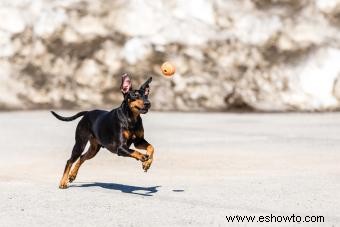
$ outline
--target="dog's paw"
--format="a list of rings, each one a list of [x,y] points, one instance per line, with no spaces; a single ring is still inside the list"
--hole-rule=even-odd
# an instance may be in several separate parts
[[[140,161],[144,163],[145,162],[149,160],[149,156],[145,154],[142,154]]]
[[[151,158],[146,161],[144,162],[143,163],[142,165],[144,172],[148,172],[147,171],[151,166],[153,159]]]
[[[74,175],[70,175],[69,177],[69,181],[70,183],[74,181],[76,178],[76,176]]]
[[[67,184],[60,184],[59,187],[59,189],[66,189],[67,188]]]

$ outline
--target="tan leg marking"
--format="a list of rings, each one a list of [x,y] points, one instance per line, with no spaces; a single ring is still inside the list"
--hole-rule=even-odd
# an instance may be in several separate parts
[[[98,144],[95,140],[90,140],[90,147],[89,147],[87,152],[81,156],[77,162],[72,170],[70,175],[69,176],[69,182],[73,182],[75,180],[78,173],[80,167],[85,161],[94,157],[98,152],[100,148]]]
[[[79,158],[77,162],[73,168],[69,176],[69,181],[70,183],[74,181],[75,180],[78,173],[78,171],[80,167],[85,160],[81,160],[84,158],[82,157],[80,158]]]
[[[142,166],[144,171],[147,172],[148,169],[150,168],[153,161],[153,159],[154,149],[152,145],[148,143],[143,143],[145,144],[141,144],[135,148],[142,149],[146,150],[146,154],[148,155],[149,159],[143,162]]]
[[[147,161],[143,162],[143,169],[146,173],[149,168],[150,168],[153,161],[153,158],[154,150],[153,146],[149,144],[146,148],[147,152],[146,152],[149,157],[149,159]]]
[[[147,159],[146,155],[143,154],[137,151],[132,151],[134,152],[130,153],[130,156],[138,160],[143,162],[147,160]]]
[[[65,168],[63,176],[60,182],[59,187],[61,189],[65,189],[67,188],[68,178],[69,173],[72,166],[72,164],[68,161]]]

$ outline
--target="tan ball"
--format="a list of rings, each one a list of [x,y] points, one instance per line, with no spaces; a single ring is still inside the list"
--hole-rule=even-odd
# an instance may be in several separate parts
[[[170,63],[171,62],[164,62],[161,67],[162,74],[166,76],[172,76],[175,72],[176,71],[175,66]]]

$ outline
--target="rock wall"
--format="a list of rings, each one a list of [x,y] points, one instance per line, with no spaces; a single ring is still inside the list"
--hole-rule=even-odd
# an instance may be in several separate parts
[[[122,100],[119,90],[120,74],[127,72],[131,73],[136,85],[148,76],[154,77],[151,89],[151,98],[154,110],[179,110],[190,111],[239,109],[244,110],[283,111],[309,111],[338,110],[340,105],[340,0],[184,0],[163,0],[159,1],[127,0],[102,0],[98,1],[86,0],[0,0],[0,109],[73,108],[110,107],[118,104]],[[177,69],[177,74],[171,79],[160,76],[159,65],[166,60],[173,62]]]

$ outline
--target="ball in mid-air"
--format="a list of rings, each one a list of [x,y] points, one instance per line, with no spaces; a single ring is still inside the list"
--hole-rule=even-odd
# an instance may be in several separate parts
[[[173,65],[169,62],[164,62],[161,67],[161,72],[162,70],[163,75],[168,76],[172,76],[175,72],[175,66]]]

